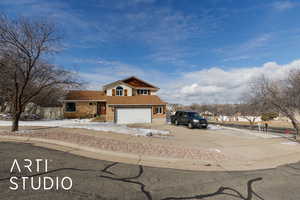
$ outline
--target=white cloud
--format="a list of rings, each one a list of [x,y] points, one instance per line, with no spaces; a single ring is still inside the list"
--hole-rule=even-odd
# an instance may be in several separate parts
[[[282,1],[278,1],[276,2],[272,5],[274,9],[279,10],[277,11],[282,11],[293,8],[296,6],[296,3],[286,0]]]
[[[197,83],[194,83],[194,84],[186,86],[185,86],[179,91],[183,94],[188,95],[195,95],[197,93],[207,94],[219,92],[223,91],[225,88],[217,86],[212,85],[204,86],[201,85]]]
[[[126,10],[126,9],[138,6],[142,4],[150,4],[155,3],[156,0],[109,0],[111,1],[103,0],[97,0],[96,6],[103,8],[107,8],[112,9],[110,8],[121,10]]]
[[[253,78],[263,74],[275,79],[281,79],[285,77],[290,69],[300,69],[300,60],[296,60],[290,63],[283,65],[278,64],[275,62],[269,62],[257,67],[249,67],[231,68],[223,69],[219,67],[214,67],[197,71],[193,71],[179,74],[179,78],[171,78],[168,73],[164,73],[148,69],[142,69],[134,65],[123,63],[119,61],[105,60],[100,58],[98,59],[87,59],[86,61],[95,63],[94,71],[82,72],[79,73],[82,79],[88,82],[87,89],[100,89],[102,85],[134,75],[151,83],[161,88],[158,94],[163,99],[171,103],[180,103],[184,104],[199,103],[231,103],[238,102],[241,96],[247,88],[248,82]],[[80,61],[85,62],[85,60]]]
[[[217,67],[190,72],[182,75],[179,79],[171,81],[164,87],[160,93],[163,98],[169,102],[186,104],[195,103],[229,103],[238,102],[243,92],[247,89],[247,85],[250,80],[255,77],[263,74],[275,79],[281,79],[288,74],[289,69],[300,69],[300,60],[297,60],[285,65],[278,64],[275,62],[268,62],[258,67],[246,67],[240,68],[224,69]]]

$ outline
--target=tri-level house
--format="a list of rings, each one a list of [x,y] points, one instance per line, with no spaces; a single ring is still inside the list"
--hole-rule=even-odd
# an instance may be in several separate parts
[[[140,123],[152,123],[153,119],[158,118],[165,118],[166,106],[166,102],[162,101],[156,94],[159,88],[136,77],[130,77],[123,80],[119,80],[103,86],[103,91],[70,90],[63,101],[64,117],[67,118],[88,118],[97,117],[108,122],[114,122],[119,124]]]

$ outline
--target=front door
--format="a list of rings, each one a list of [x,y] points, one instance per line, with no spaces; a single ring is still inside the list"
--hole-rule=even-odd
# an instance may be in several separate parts
[[[104,102],[97,102],[97,114],[100,115],[105,115],[106,113],[106,103]]]

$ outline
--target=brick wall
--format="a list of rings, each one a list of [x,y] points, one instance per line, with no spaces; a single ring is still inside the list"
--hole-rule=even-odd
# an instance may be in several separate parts
[[[64,107],[64,118],[89,118],[94,117],[95,113],[96,115],[97,108],[96,103],[92,103],[92,105],[90,105],[90,102],[76,102],[76,111],[74,112],[66,112],[65,109],[65,104]]]
[[[110,122],[114,122],[114,108],[111,106],[107,106],[106,109],[106,121]]]

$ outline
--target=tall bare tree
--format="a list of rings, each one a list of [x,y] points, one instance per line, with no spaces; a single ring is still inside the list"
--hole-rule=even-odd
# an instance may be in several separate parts
[[[299,110],[300,91],[299,87],[300,79],[300,70],[293,70],[289,72],[288,77],[283,80],[271,80],[263,76],[257,79],[253,82],[253,86],[252,91],[256,96],[258,98],[275,111],[279,112],[290,119],[293,126],[296,131],[296,135],[299,136],[300,127],[300,123],[296,118],[296,114]]]
[[[57,27],[53,24],[42,20],[32,20],[28,18],[19,18],[15,20],[1,14],[0,19],[0,69],[1,73],[0,78],[0,94],[9,100],[13,108],[13,120],[12,131],[17,131],[19,126],[19,119],[27,103],[28,103],[39,95],[45,90],[51,88],[60,87],[63,85],[68,86],[76,83],[73,78],[71,72],[59,68],[51,64],[47,61],[49,54],[56,52],[57,46],[61,40]]]

